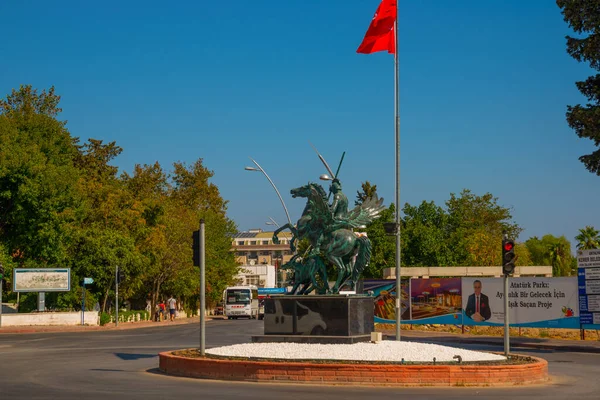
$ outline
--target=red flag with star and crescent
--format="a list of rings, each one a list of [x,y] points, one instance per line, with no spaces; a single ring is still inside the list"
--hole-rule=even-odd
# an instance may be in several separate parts
[[[369,54],[381,51],[386,51],[391,54],[395,54],[395,44],[394,25],[397,16],[396,5],[397,0],[382,0],[376,11],[374,16],[362,42],[358,48],[357,53]]]

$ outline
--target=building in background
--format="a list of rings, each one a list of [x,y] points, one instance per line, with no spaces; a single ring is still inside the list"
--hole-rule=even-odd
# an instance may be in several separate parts
[[[290,260],[293,255],[290,249],[291,232],[287,231],[282,232],[278,235],[280,243],[278,244],[272,243],[273,231],[264,231],[261,229],[253,229],[246,232],[241,232],[234,236],[232,240],[232,250],[236,255],[236,259],[241,267],[238,276],[238,284],[243,285],[255,285],[258,287],[277,287],[285,278],[278,270],[280,266]]]

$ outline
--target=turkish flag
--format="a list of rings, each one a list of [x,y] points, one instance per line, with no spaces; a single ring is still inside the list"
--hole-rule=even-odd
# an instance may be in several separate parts
[[[395,54],[394,24],[396,20],[397,14],[396,0],[382,0],[374,16],[362,42],[358,48],[357,53],[369,54],[381,51],[388,51],[388,53]]]

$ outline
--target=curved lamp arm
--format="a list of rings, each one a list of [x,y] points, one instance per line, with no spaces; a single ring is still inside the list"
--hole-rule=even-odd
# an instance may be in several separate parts
[[[245,170],[252,171],[261,171],[271,184],[279,198],[286,214],[286,216],[290,225],[292,226],[294,225],[291,221],[287,208],[281,195],[273,181],[271,179],[266,172],[255,160],[250,157],[249,157],[254,164],[255,164],[257,168],[251,167],[245,167]]]

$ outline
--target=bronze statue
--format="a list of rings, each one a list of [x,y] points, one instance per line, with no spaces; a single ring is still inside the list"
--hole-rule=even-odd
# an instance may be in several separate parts
[[[303,258],[296,256],[282,267],[294,271],[294,286],[291,294],[307,294],[313,290],[335,294],[339,293],[340,288],[347,284],[354,290],[355,284],[371,258],[371,241],[365,236],[359,236],[353,232],[353,228],[362,228],[378,217],[379,213],[384,209],[383,200],[376,196],[367,199],[360,205],[348,212],[348,200],[341,188],[341,183],[328,166],[320,154],[319,156],[332,176],[331,192],[333,196],[332,204],[328,204],[328,196],[320,184],[312,183],[290,190],[293,198],[300,197],[308,199],[302,214],[295,227],[287,224],[277,229],[273,235],[273,243],[279,243],[277,234],[288,227],[293,235],[289,248],[295,253],[295,241],[307,238],[311,246]],[[322,256],[336,267],[338,275],[335,285],[330,289],[328,285]],[[318,274],[323,285],[319,285],[316,278]],[[305,286],[297,293],[296,291],[301,283]]]

